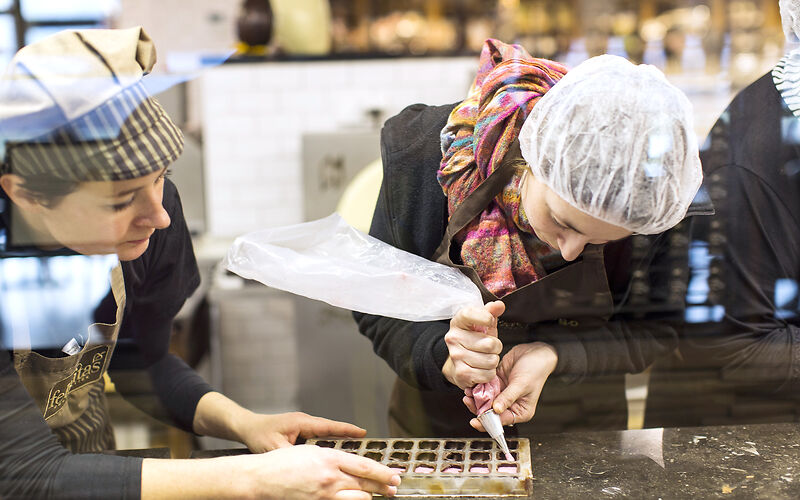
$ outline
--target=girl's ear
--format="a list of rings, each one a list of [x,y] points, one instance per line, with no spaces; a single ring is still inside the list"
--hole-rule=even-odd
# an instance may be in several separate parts
[[[0,185],[10,200],[20,208],[24,210],[37,212],[44,208],[39,199],[30,191],[23,186],[23,178],[14,174],[4,174],[0,176]]]

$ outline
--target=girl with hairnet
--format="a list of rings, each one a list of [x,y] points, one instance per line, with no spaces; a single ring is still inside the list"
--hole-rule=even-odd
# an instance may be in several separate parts
[[[0,84],[0,135],[3,144],[0,177],[0,257],[114,254],[120,261],[111,274],[111,292],[96,314],[96,322],[79,332],[67,327],[56,314],[47,315],[50,294],[42,293],[13,308],[0,306],[0,494],[1,498],[372,498],[372,493],[394,495],[399,478],[391,469],[369,459],[315,446],[290,446],[302,437],[329,435],[361,437],[366,431],[352,425],[296,413],[265,415],[251,412],[215,391],[180,359],[168,353],[172,320],[199,282],[199,274],[176,188],[166,177],[171,163],[182,153],[183,136],[158,103],[147,94],[143,78],[156,62],[154,45],[141,29],[64,31],[19,50]],[[138,399],[153,393],[160,408],[145,407],[189,432],[242,442],[255,454],[200,460],[164,460],[99,454],[115,447],[102,380],[107,372],[121,393]],[[1,265],[5,280],[18,267]]]
[[[715,215],[698,219],[689,234],[701,257],[692,262],[692,275],[706,277],[707,293],[692,303],[679,347],[680,357],[663,358],[653,369],[646,419],[648,425],[697,425],[709,422],[732,423],[796,421],[800,418],[800,319],[797,290],[800,279],[800,81],[800,0],[780,0],[779,6],[789,50],[775,67],[738,93],[712,127],[700,156]],[[681,395],[680,411],[676,411],[675,393]]]
[[[544,387],[544,399],[558,400],[551,429],[625,427],[622,376],[640,370],[674,347],[676,334],[670,323],[682,307],[683,296],[646,317],[619,319],[633,272],[630,236],[660,233],[678,224],[685,216],[702,180],[689,102],[658,70],[611,56],[593,58],[570,71],[556,62],[533,58],[520,47],[489,39],[484,46],[477,75],[466,100],[454,106],[412,106],[387,122],[382,132],[383,181],[370,233],[394,246],[460,269],[480,287],[486,306],[462,310],[449,322],[415,323],[356,313],[359,328],[399,376],[391,402],[390,425],[398,435],[459,436],[483,429],[475,415],[480,407],[492,407],[506,426],[531,421]],[[597,383],[586,393],[548,392],[588,376],[605,376],[614,390],[599,392]],[[657,251],[653,244],[649,254],[641,258],[643,272]],[[552,373],[560,380],[544,386]]]

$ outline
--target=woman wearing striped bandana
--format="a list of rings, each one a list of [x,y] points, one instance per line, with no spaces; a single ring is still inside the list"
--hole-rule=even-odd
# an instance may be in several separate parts
[[[115,254],[120,261],[111,274],[111,290],[95,313],[96,322],[86,330],[61,332],[57,318],[20,318],[20,311],[0,308],[3,327],[0,345],[0,498],[371,498],[373,493],[393,495],[400,479],[391,469],[366,458],[312,446],[291,446],[300,438],[331,435],[361,437],[366,431],[352,425],[301,414],[261,415],[245,409],[208,386],[189,366],[167,352],[174,315],[199,284],[199,274],[175,186],[166,178],[170,164],[182,153],[183,135],[156,101],[148,96],[142,80],[156,62],[153,44],[141,28],[122,30],[63,31],[20,50],[0,83],[0,137],[2,141],[0,257]],[[242,442],[255,454],[204,460],[156,460],[98,454],[115,446],[102,381],[107,372],[121,393],[141,396],[142,386],[152,386],[158,404],[153,412],[187,431]],[[43,323],[47,331],[65,335],[63,353],[42,347],[36,325]],[[40,304],[27,302],[24,313],[35,316]]]

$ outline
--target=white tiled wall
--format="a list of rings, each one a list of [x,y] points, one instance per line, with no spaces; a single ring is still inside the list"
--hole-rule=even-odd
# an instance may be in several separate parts
[[[336,130],[345,127],[368,126],[367,110],[381,108],[386,119],[412,103],[443,104],[459,101],[464,98],[477,66],[476,57],[443,58],[228,64],[205,73],[201,83],[207,219],[207,229],[212,236],[228,237],[263,228],[302,222],[301,138],[304,133]]]

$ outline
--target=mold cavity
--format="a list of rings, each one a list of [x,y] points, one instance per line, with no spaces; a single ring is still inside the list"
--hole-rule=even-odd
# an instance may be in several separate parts
[[[317,441],[316,444],[317,446],[322,447],[326,447],[331,448],[335,447],[335,443],[332,441]]]
[[[449,460],[458,462],[462,462],[464,460],[464,456],[463,453],[459,452],[450,452],[445,455],[445,460]]]
[[[471,443],[470,448],[474,450],[489,450],[493,447],[494,443],[493,441],[485,440],[476,440]]]
[[[504,452],[500,451],[496,453],[496,456],[498,461],[502,461],[507,460],[507,459]],[[511,455],[514,461],[518,460],[518,455],[516,451],[511,451]]]
[[[436,461],[436,457],[434,453],[428,452],[424,452],[426,453],[419,453],[417,457],[416,456],[416,460],[423,461]]]
[[[510,450],[516,450],[518,447],[518,441],[514,440],[509,440],[507,443]]]
[[[381,450],[386,448],[387,443],[384,441],[369,441],[366,446],[367,449],[376,450],[380,449]]]
[[[439,442],[433,441],[423,441],[419,443],[419,448],[423,450],[434,450],[438,448],[439,444]]]
[[[402,461],[407,461],[409,458],[409,453],[405,452],[392,452],[390,456],[391,459]]]
[[[359,448],[361,443],[357,441],[346,441],[342,444],[341,448],[345,450],[354,450]]]
[[[403,464],[395,463],[389,463],[388,466],[393,472],[400,473],[405,473],[407,470],[407,466]]]
[[[497,471],[500,473],[510,473],[515,474],[518,472],[518,468],[515,464],[507,463],[503,463],[498,466]]]
[[[474,464],[470,467],[469,472],[474,473],[483,474],[487,474],[491,471],[490,470],[488,465],[483,463],[477,463],[479,464]]]
[[[413,443],[410,441],[398,441],[393,444],[393,448],[395,449],[404,450],[409,450],[413,447]]]
[[[457,474],[463,472],[463,466],[459,464],[448,464],[442,469],[442,473],[448,473]]]
[[[364,454],[365,457],[380,462],[382,458],[382,453],[378,452],[371,451]]]
[[[431,464],[420,464],[415,467],[414,472],[417,473],[422,473],[427,474],[431,473],[435,470],[435,466]]]
[[[490,453],[486,452],[473,452],[471,453],[470,454],[470,459],[474,461],[487,461],[491,459],[491,457]]]
[[[445,444],[445,449],[450,450],[460,450],[464,449],[465,444],[464,442],[454,441],[447,441]]]

